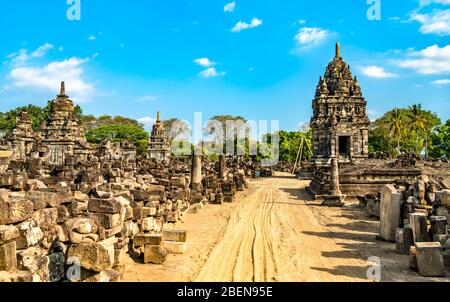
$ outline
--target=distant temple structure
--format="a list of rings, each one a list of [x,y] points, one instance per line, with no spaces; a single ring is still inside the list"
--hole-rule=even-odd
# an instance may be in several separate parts
[[[86,140],[84,130],[77,119],[74,113],[74,108],[73,101],[69,99],[65,92],[65,83],[61,82],[60,92],[56,99],[52,100],[51,105],[51,111],[47,122],[42,124],[40,130],[41,142],[40,146],[47,149],[47,155],[48,163],[52,165],[61,165],[65,164],[67,158],[72,158],[76,162],[82,162],[88,160],[88,155],[92,153],[92,149]]]
[[[161,120],[161,116],[159,110],[157,114],[157,119],[153,127],[148,146],[148,158],[153,159],[157,159],[155,160],[162,161],[168,159],[171,154],[171,148],[169,140],[166,129],[164,125]]]
[[[25,160],[31,151],[32,151],[36,141],[37,136],[33,129],[33,122],[27,111],[22,111],[16,119],[16,123],[14,128],[8,138],[11,148],[15,151],[12,160]]]
[[[368,158],[369,153],[368,142],[368,127],[370,123],[366,113],[366,101],[362,94],[357,78],[352,76],[349,65],[341,58],[340,46],[337,42],[335,57],[327,66],[324,78],[320,77],[313,103],[313,115],[310,125],[313,133],[312,138],[313,155],[312,160],[312,165],[329,165],[332,158],[337,158],[340,163],[353,162]]]

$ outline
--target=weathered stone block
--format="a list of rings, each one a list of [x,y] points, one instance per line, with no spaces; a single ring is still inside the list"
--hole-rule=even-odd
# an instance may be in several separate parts
[[[65,257],[64,253],[60,252],[56,253],[52,253],[47,256],[49,260],[48,265],[49,277],[49,281],[52,282],[57,282],[61,281],[64,277],[65,273]]]
[[[144,263],[146,263],[161,264],[165,262],[167,256],[167,252],[164,249],[162,245],[146,245],[144,249]]]
[[[448,224],[447,223],[447,217],[445,216],[434,216],[430,217],[431,228],[430,230],[431,234],[436,235],[442,235],[446,234]]]
[[[184,242],[165,241],[164,242],[164,249],[170,254],[183,254],[186,252],[187,248],[187,244],[188,243]]]
[[[97,222],[98,224],[106,229],[110,229],[115,228],[119,226],[123,223],[122,218],[122,217],[119,213],[115,214],[101,213],[89,213],[89,219],[90,219]]]
[[[413,247],[410,247],[409,258],[409,266],[412,270],[416,271],[418,270],[418,266],[417,259],[416,250],[415,246],[411,246]]]
[[[443,258],[441,254],[441,244],[437,242],[418,242],[415,244],[416,250],[417,262],[419,270],[419,274],[424,277],[440,277],[445,276],[445,271],[443,262]]]
[[[19,230],[14,226],[10,226],[0,225],[0,245],[2,245],[10,242],[16,239],[20,236]]]
[[[0,202],[0,225],[4,225],[18,223],[23,221],[29,218],[31,213],[34,211],[34,204],[27,200],[11,200],[8,202]]]
[[[1,245],[0,246],[0,271],[11,271],[16,269],[17,267],[16,245],[15,241]]]
[[[88,207],[88,212],[99,213],[114,214],[119,213],[122,207],[121,203],[117,201],[117,200],[113,198],[107,199],[102,199],[92,198],[89,200]]]
[[[430,241],[428,234],[427,225],[427,218],[426,214],[420,213],[412,213],[414,214],[410,214],[410,224],[413,231],[413,235],[414,241],[415,243],[420,242],[426,242]]]
[[[410,247],[414,245],[413,237],[413,233],[411,228],[398,228],[396,232],[396,252],[399,254],[409,255],[410,251]]]
[[[121,224],[120,226],[110,229],[106,229],[102,227],[99,228],[98,233],[99,231],[99,236],[101,240],[114,236],[118,234],[122,231],[123,226]]]
[[[158,234],[139,234],[134,237],[133,242],[134,246],[139,247],[147,245],[161,245],[163,242],[163,236]]]
[[[436,199],[440,205],[444,206],[448,208],[450,207],[450,190],[448,189],[446,189],[439,192],[436,192]]]
[[[396,231],[399,226],[400,221],[402,194],[397,192],[397,189],[392,185],[387,185],[382,188],[381,196],[380,209],[380,237],[386,241],[395,242],[395,237]]]
[[[40,191],[30,191],[28,192],[27,193],[27,198],[39,207],[44,203],[49,207],[58,207],[60,204],[62,196],[54,192]]]
[[[98,243],[83,243],[81,244],[74,244],[69,247],[68,253],[68,257],[74,259],[78,259],[80,266],[88,270],[99,272],[104,271],[111,268],[113,264],[113,261],[111,261],[110,253],[107,248],[102,245]]]
[[[25,221],[18,225],[18,227],[20,234],[19,238],[16,241],[17,245],[17,249],[25,249],[32,246],[36,245],[42,241],[44,237],[44,234],[41,228],[37,226],[37,222],[33,219],[28,219],[30,220]]]
[[[180,242],[186,242],[187,240],[187,231],[185,230],[174,230],[164,229],[163,232],[164,239],[165,241]]]
[[[43,249],[33,246],[35,247],[30,247],[24,250],[19,251],[17,254],[19,269],[27,271],[31,274],[33,282],[49,282],[49,272],[48,268],[49,264],[49,259],[44,253]]]

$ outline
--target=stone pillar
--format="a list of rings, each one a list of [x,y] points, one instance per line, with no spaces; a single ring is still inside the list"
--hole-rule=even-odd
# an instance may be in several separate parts
[[[336,153],[336,138],[334,135],[331,139],[331,150],[330,150],[331,152],[330,157],[335,158],[337,154]]]
[[[422,213],[412,213],[414,214],[410,214],[410,221],[411,227],[413,230],[414,243],[421,242],[426,242],[430,241],[429,238],[427,228],[427,218],[426,214]]]
[[[219,172],[218,170],[219,178],[222,179],[226,179],[227,177],[227,170],[226,159],[224,155],[220,155],[219,158]]]
[[[401,204],[402,198],[402,194],[398,192],[396,188],[392,185],[387,185],[382,188],[380,206],[380,233],[379,235],[381,239],[391,242],[395,242],[396,236],[396,231],[400,224]]]
[[[198,192],[201,188],[202,176],[202,159],[201,155],[192,154],[192,160],[191,181],[191,189],[197,190]]]
[[[341,195],[342,193],[340,189],[339,178],[339,164],[337,159],[335,158],[334,157],[331,161],[331,165],[330,182],[330,195]]]
[[[396,232],[396,252],[399,254],[409,255],[411,246],[413,246],[413,233],[411,228],[398,228]]]

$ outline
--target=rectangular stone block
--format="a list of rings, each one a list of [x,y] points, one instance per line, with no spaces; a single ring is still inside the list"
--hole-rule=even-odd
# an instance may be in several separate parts
[[[134,237],[133,242],[134,246],[139,247],[149,245],[162,245],[163,241],[163,236],[159,234],[139,234]]]
[[[441,254],[441,244],[437,242],[418,242],[415,244],[416,252],[417,262],[420,275],[424,277],[441,277],[445,276],[445,271],[444,267],[443,258]]]
[[[116,235],[120,233],[121,233],[123,227],[122,225],[118,225],[120,226],[110,229],[106,229],[103,227],[99,227],[98,231],[100,239],[102,240]]]
[[[392,185],[387,185],[382,188],[381,196],[380,209],[380,237],[385,240],[391,242],[395,242],[396,231],[399,226],[400,221],[402,194],[397,192],[397,189]]]
[[[112,262],[110,252],[104,245],[97,243],[83,243],[81,244],[74,244],[69,247],[68,254],[68,258],[76,259],[79,263],[81,267],[92,271],[99,272],[104,271],[111,268],[113,264],[113,260]]]
[[[14,226],[10,226],[0,225],[0,245],[2,245],[10,242],[16,239],[20,236],[19,230]]]
[[[410,214],[410,224],[413,231],[413,238],[415,243],[420,242],[426,242],[430,241],[430,240],[427,228],[427,215],[422,213],[412,213],[414,214]]]
[[[4,225],[18,223],[23,221],[29,218],[31,213],[34,211],[34,204],[27,200],[11,200],[8,202],[0,202],[0,225]]]
[[[143,207],[142,210],[142,216],[145,217],[156,216],[157,212],[157,208],[155,207]]]
[[[16,245],[16,241],[12,241],[14,242],[7,243],[0,246],[0,271],[11,271],[16,269],[17,267]]]
[[[436,192],[436,200],[438,200],[439,204],[448,208],[450,208],[450,190],[446,189],[443,190],[438,192]]]
[[[91,212],[96,213],[100,213],[115,214],[120,212],[122,206],[120,202],[113,198],[109,199],[102,199],[92,198],[89,200],[88,207],[88,211]]]
[[[162,245],[146,245],[144,249],[144,263],[146,263],[161,264],[165,262],[167,256],[167,252],[164,249]]]
[[[396,232],[396,252],[399,254],[409,255],[410,251],[410,247],[414,245],[413,237],[413,233],[411,228],[398,228]]]
[[[28,191],[26,197],[36,205],[36,207],[41,207],[43,203],[44,204],[49,207],[57,207],[60,205],[63,195],[54,192],[42,191]]]
[[[164,242],[164,249],[170,254],[183,254],[186,252],[187,248],[187,244],[188,243],[184,242],[165,241]]]
[[[115,214],[101,213],[89,213],[88,217],[98,223],[106,229],[111,229],[120,226],[122,223],[122,217],[119,213]]]
[[[187,240],[187,231],[185,230],[174,230],[164,229],[163,232],[164,239],[165,241],[180,242],[186,242]]]

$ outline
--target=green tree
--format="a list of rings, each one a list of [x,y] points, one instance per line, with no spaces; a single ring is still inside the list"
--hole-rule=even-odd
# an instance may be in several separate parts
[[[113,142],[130,141],[134,143],[141,153],[145,152],[149,136],[143,127],[132,125],[111,124],[95,128],[86,133],[86,137],[88,141],[93,144],[99,144],[105,140],[109,140]]]
[[[430,150],[430,156],[435,158],[439,158],[443,157],[450,158],[450,119],[445,124],[438,127],[436,129],[431,135],[430,138],[431,143]]]
[[[388,124],[388,132],[389,138],[393,139],[397,144],[397,151],[400,152],[400,143],[402,140],[404,136],[405,132],[405,117],[402,110],[398,109],[394,109],[389,115],[387,120]]]
[[[407,108],[397,108],[386,113],[382,117],[378,119],[369,126],[369,152],[375,152],[380,151],[389,153],[394,156],[404,152],[413,152],[420,155],[424,150],[427,157],[430,136],[433,132],[434,128],[440,124],[440,120],[436,114],[430,111],[423,110],[421,105],[413,105]]]
[[[420,144],[421,136],[423,137],[425,152],[425,157],[429,156],[428,155],[428,145],[429,137],[433,128],[440,124],[440,120],[437,115],[428,111],[422,110],[422,106],[418,103],[408,107],[407,114],[408,121],[408,125],[410,130],[416,133],[416,146],[417,144],[416,152],[420,154],[423,148]]]

